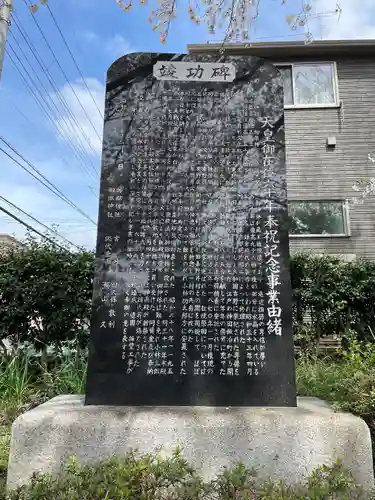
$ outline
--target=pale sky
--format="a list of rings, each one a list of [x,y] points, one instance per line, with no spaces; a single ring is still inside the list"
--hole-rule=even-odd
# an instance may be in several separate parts
[[[220,40],[220,36],[209,36],[203,26],[194,26],[188,18],[185,1],[178,6],[178,18],[173,22],[167,43],[163,47],[147,20],[151,6],[136,5],[133,12],[123,13],[114,0],[49,0],[50,7],[72,51],[84,80],[75,66],[48,10],[43,5],[35,16],[43,35],[26,7],[26,0],[14,0],[15,13],[4,63],[0,92],[0,135],[15,148],[66,196],[93,220],[97,220],[103,108],[105,73],[114,60],[128,52],[186,52],[186,44]],[[60,233],[76,244],[94,249],[96,237],[96,226],[53,194],[0,151],[1,163],[0,194],[48,226],[58,224]],[[375,38],[375,0],[340,0],[341,16],[334,15],[337,0],[315,0],[313,10],[321,15],[312,17],[310,27],[315,39],[340,39]],[[287,0],[284,7],[281,0],[261,0],[259,17],[253,26],[250,37],[254,41],[295,40],[304,38],[303,28],[298,32],[291,32],[285,20],[289,14],[298,13],[301,7],[301,0]],[[19,238],[24,237],[25,229],[0,212],[0,233],[12,234]],[[7,205],[0,197],[0,204],[42,232],[44,228]],[[0,141],[0,146],[29,168],[24,162]],[[29,88],[13,64],[12,59],[28,82]],[[33,53],[28,46],[22,33],[32,45]],[[43,71],[33,52],[47,71]]]

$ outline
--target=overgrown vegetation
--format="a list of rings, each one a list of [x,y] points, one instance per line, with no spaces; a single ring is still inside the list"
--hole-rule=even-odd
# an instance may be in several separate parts
[[[138,456],[132,452],[123,458],[115,458],[94,466],[81,466],[73,459],[58,476],[40,475],[33,477],[31,484],[17,489],[9,494],[8,500],[97,500],[101,499],[112,500],[237,500],[283,500],[312,499],[316,500],[337,499],[353,500],[369,498],[355,483],[351,475],[343,469],[339,461],[331,467],[323,466],[315,470],[305,483],[298,487],[290,487],[282,482],[260,482],[254,471],[240,464],[231,469],[223,470],[222,474],[212,481],[204,481],[196,471],[183,457],[179,449],[170,458],[162,458],[152,454]]]

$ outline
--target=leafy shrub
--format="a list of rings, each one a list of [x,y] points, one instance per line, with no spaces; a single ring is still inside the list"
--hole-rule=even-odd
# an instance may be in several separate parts
[[[343,359],[356,365],[366,370],[369,368],[375,368],[375,343],[359,341],[354,337],[350,338],[347,338],[346,349],[342,350],[340,354]]]
[[[225,469],[215,480],[208,482],[204,481],[182,456],[178,449],[171,457],[163,459],[151,454],[137,457],[133,452],[122,458],[114,458],[95,466],[80,466],[73,459],[57,477],[46,475],[34,475],[29,485],[19,488],[8,495],[8,500],[97,500],[101,499],[116,500],[237,500],[294,500],[308,498],[316,500],[339,499],[351,500],[368,498],[355,483],[350,474],[345,471],[339,461],[331,467],[323,466],[314,471],[305,484],[295,488],[286,486],[283,482],[260,482],[253,471],[240,464],[229,470]]]
[[[304,335],[304,319],[308,314],[311,318],[311,330],[317,343],[322,335],[330,334],[340,334],[345,337],[350,335],[354,332],[359,340],[375,340],[373,333],[375,321],[375,263],[361,259],[347,263],[331,255],[317,256],[306,253],[295,253],[291,259],[291,274],[293,294],[293,306],[294,330],[296,334]]]
[[[84,250],[73,252],[49,242],[37,242],[29,239],[22,248],[0,257],[0,340],[8,339],[14,347],[23,342],[31,344],[35,350],[45,353],[48,343],[60,347],[64,341],[73,340],[86,345],[88,335],[87,328],[91,311],[92,285],[94,266],[94,254]]]

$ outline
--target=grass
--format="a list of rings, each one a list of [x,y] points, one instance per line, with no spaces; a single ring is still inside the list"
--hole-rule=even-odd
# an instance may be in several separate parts
[[[1,425],[0,428],[0,500],[1,498],[1,492],[5,490],[6,478],[6,473],[8,461],[11,433],[11,424]]]
[[[28,357],[20,355],[9,360],[4,358],[0,364],[0,383],[1,405],[0,424],[6,424],[12,422],[17,415],[21,412],[30,400],[33,391],[32,386],[32,377],[30,372],[32,363]]]
[[[87,362],[83,359],[76,359],[72,356],[66,355],[60,358],[52,367],[46,368],[38,362],[26,355],[21,354],[10,360],[6,359],[0,360],[0,392],[1,396],[0,407],[0,425],[10,424],[20,414],[59,394],[83,394],[84,388]]]
[[[4,426],[0,426],[0,471],[7,468],[8,459],[9,453],[10,442],[11,432],[11,425],[2,425]]]

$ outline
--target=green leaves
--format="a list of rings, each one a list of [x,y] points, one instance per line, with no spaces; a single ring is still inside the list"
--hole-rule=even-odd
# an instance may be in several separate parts
[[[59,347],[63,341],[73,340],[84,336],[82,329],[88,324],[91,312],[92,284],[94,269],[94,254],[86,251],[73,252],[47,242],[39,243],[30,240],[22,249],[0,258],[0,339],[8,338],[13,345],[26,341],[31,343],[37,351],[42,351],[48,343]]]
[[[352,477],[343,467],[339,459],[331,466],[323,465],[314,471],[304,485],[294,487],[288,486],[281,481],[275,482],[269,481],[265,483],[258,479],[253,471],[240,464],[231,469],[227,469],[215,480],[207,482],[177,452],[172,457],[162,458],[156,454],[139,455],[129,452],[124,458],[113,458],[93,466],[81,465],[73,458],[56,478],[49,475],[35,475],[30,485],[24,486],[9,494],[8,500],[136,500],[296,500],[309,499],[314,500],[341,499],[354,500],[367,498],[356,485]]]
[[[336,257],[328,255],[320,256],[304,253],[292,255],[291,262],[291,271],[294,307],[294,327],[296,334],[300,331],[307,314],[311,317],[312,328],[318,340],[321,335],[338,334],[346,336],[354,331],[359,340],[374,340],[371,333],[375,320],[375,263],[361,259],[347,263]]]

